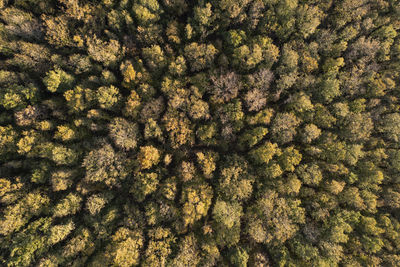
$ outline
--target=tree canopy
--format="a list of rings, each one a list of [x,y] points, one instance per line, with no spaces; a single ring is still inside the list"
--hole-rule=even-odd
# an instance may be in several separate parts
[[[89,266],[234,267],[259,266],[400,266],[400,0],[110,0],[0,0],[0,266]]]

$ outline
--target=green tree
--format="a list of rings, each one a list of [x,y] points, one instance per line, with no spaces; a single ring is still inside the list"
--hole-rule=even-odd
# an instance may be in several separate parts
[[[121,97],[121,96],[119,91],[120,90],[112,85],[108,87],[106,86],[99,87],[97,90],[97,100],[101,108],[105,109],[109,109],[111,110],[115,108],[120,103]]]
[[[18,139],[18,134],[13,128],[10,124],[6,126],[0,126],[0,154],[3,155],[10,152],[14,152],[17,150],[16,141],[17,137]]]
[[[8,266],[29,266],[35,262],[35,258],[42,255],[47,252],[50,246],[48,243],[48,236],[50,228],[52,221],[50,218],[41,218],[36,220],[31,223],[22,231],[17,234],[10,245],[10,257],[7,263]]]
[[[38,97],[39,90],[32,84],[25,86],[14,84],[10,86],[2,89],[0,93],[0,105],[4,108],[8,110],[15,109],[21,109],[26,107],[29,103],[33,104],[37,101]]]
[[[140,173],[135,176],[135,180],[131,189],[130,192],[133,193],[135,198],[140,202],[144,200],[146,196],[156,191],[159,184],[159,178],[157,173],[152,172],[150,173]]]
[[[66,190],[71,186],[76,175],[76,174],[77,173],[72,170],[64,169],[60,169],[53,172],[52,173],[50,179],[52,186],[53,191],[62,191]]]
[[[147,48],[143,48],[142,51],[143,56],[150,70],[155,71],[163,69],[167,64],[167,61],[162,50],[161,51],[161,47],[157,45],[153,45],[153,46]]]
[[[199,44],[194,42],[190,44],[185,46],[184,51],[186,57],[190,65],[191,71],[199,71],[204,69],[211,65],[213,63],[215,56],[218,52],[218,50],[211,44]]]
[[[318,138],[321,134],[322,131],[316,125],[312,124],[309,124],[305,125],[301,132],[301,140],[305,143],[310,143],[314,140]]]
[[[382,124],[379,130],[390,140],[396,142],[399,140],[400,136],[400,129],[399,125],[400,119],[400,114],[398,113],[392,113],[388,114],[383,117]]]
[[[43,81],[49,91],[53,93],[57,92],[63,92],[73,87],[73,84],[75,80],[73,76],[67,73],[64,70],[57,68],[54,70],[49,71]]]
[[[105,208],[106,204],[107,205],[111,198],[111,196],[107,194],[93,194],[86,199],[85,207],[88,212],[92,215],[94,215],[98,214],[101,210]]]
[[[292,172],[295,170],[295,166],[296,166],[301,162],[302,158],[302,154],[292,146],[284,149],[278,158],[278,161],[283,171],[287,171]]]
[[[183,114],[178,112],[171,111],[167,111],[163,117],[162,120],[165,128],[169,134],[170,145],[174,148],[177,148],[185,144],[191,145],[194,141],[193,136],[192,126],[189,119]]]
[[[318,184],[322,181],[323,177],[322,172],[317,164],[315,164],[309,165],[305,164],[297,167],[296,172],[297,172],[299,177],[304,181],[302,182],[308,185],[318,186]]]
[[[232,202],[232,203],[219,200],[215,203],[212,213],[215,225],[216,235],[216,242],[221,246],[232,246],[238,243],[240,238],[240,219],[243,214],[243,210],[241,205],[236,202]]]
[[[239,145],[240,149],[251,148],[260,142],[268,132],[268,129],[265,127],[258,127],[251,129],[244,132],[239,138]]]
[[[207,151],[203,152],[197,152],[196,154],[198,163],[203,173],[206,178],[210,178],[214,175],[213,174],[216,169],[217,162],[219,157],[217,153],[215,152],[210,151]]]
[[[358,113],[356,114],[350,113],[344,120],[342,128],[342,136],[352,142],[363,141],[368,139],[372,132],[374,125],[372,120],[369,114],[363,113]]]
[[[265,142],[265,143],[258,147],[259,148],[254,149],[249,152],[249,156],[253,159],[256,164],[268,164],[268,163],[279,150],[277,144],[273,144],[269,142]]]

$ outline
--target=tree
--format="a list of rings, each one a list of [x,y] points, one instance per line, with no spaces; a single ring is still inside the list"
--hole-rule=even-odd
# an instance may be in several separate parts
[[[324,16],[324,14],[320,9],[318,6],[310,6],[306,4],[304,4],[299,7],[297,11],[297,15],[298,17],[296,21],[296,25],[299,31],[298,34],[302,36],[304,39],[307,38],[314,33],[317,28],[321,22],[321,20]]]
[[[374,126],[373,122],[369,114],[363,113],[359,113],[355,114],[351,113],[344,119],[342,130],[342,136],[352,142],[367,140],[371,134],[372,130],[373,130]]]
[[[310,185],[317,186],[322,181],[323,177],[322,172],[317,164],[315,164],[309,165],[305,164],[297,167],[296,171],[298,175],[303,181],[306,185]]]
[[[268,132],[268,129],[265,127],[258,127],[251,129],[244,132],[239,138],[239,144],[238,144],[241,149],[251,148],[260,142]]]
[[[148,169],[152,167],[153,165],[157,165],[159,161],[160,157],[160,153],[158,149],[152,146],[143,146],[141,147],[137,158],[141,169]]]
[[[78,159],[78,155],[76,151],[67,147],[60,145],[55,145],[52,147],[51,154],[51,159],[58,165],[73,165]]]
[[[85,89],[79,86],[77,86],[73,89],[69,90],[64,93],[64,97],[70,109],[74,112],[80,112],[90,107],[95,99],[95,93],[90,89]]]
[[[249,256],[246,250],[242,248],[236,248],[232,254],[230,258],[231,263],[232,263],[236,266],[243,267],[247,267],[247,263],[249,259]]]
[[[216,103],[219,104],[225,103],[237,97],[239,92],[241,88],[241,83],[237,74],[233,72],[230,72],[225,74],[221,74],[217,77],[212,75],[211,80],[213,86],[210,89],[212,96],[211,100]]]
[[[181,267],[188,266],[197,266],[199,263],[201,259],[199,253],[198,243],[194,235],[190,234],[191,235],[186,235],[180,243],[179,241],[179,252],[177,255],[170,263],[173,266]]]
[[[63,191],[67,189],[71,186],[76,175],[76,174],[77,173],[72,170],[64,169],[59,169],[59,170],[52,172],[50,180],[51,180],[52,187],[53,191]]]
[[[18,139],[18,134],[13,128],[10,124],[6,126],[0,126],[0,154],[3,155],[10,152],[14,152],[17,150],[16,141],[17,137]]]
[[[339,80],[332,78],[329,78],[322,80],[319,86],[320,90],[319,91],[320,96],[322,101],[328,103],[332,102],[335,98],[341,95],[340,86]]]
[[[167,257],[171,254],[172,250],[172,246],[175,242],[175,238],[171,232],[168,228],[163,228],[159,227],[150,230],[148,235],[149,237],[149,241],[148,245],[144,254],[144,260],[143,264],[146,266],[159,266],[164,267],[167,263]]]
[[[204,152],[197,152],[196,154],[198,163],[203,173],[206,178],[211,178],[213,175],[213,173],[216,169],[216,163],[219,157],[217,153],[215,152],[210,151],[206,151]]]
[[[315,107],[314,120],[314,124],[319,127],[324,128],[331,128],[336,122],[337,121],[335,117],[331,115],[331,114],[328,109],[324,106],[320,104],[316,104]]]
[[[398,113],[392,113],[385,115],[383,118],[382,123],[379,129],[384,135],[386,137],[390,140],[393,141],[397,142],[400,138],[400,129],[399,125],[400,119],[400,114]]]
[[[209,111],[209,105],[204,101],[198,98],[192,97],[190,99],[191,104],[190,102],[189,112],[189,116],[193,119],[206,119],[210,118]]]
[[[211,44],[199,44],[194,42],[190,44],[185,46],[184,51],[186,57],[190,65],[191,69],[191,71],[199,71],[204,69],[208,66],[213,63],[215,56],[218,52],[218,50]]]
[[[217,201],[214,207],[213,212],[213,219],[218,223],[223,225],[229,229],[233,227],[235,225],[239,223],[240,225],[240,218],[242,215],[242,208],[239,203],[230,203],[222,201]]]
[[[207,214],[207,212],[210,207],[213,194],[213,190],[209,185],[205,184],[192,184],[194,185],[189,185],[183,188],[181,199],[181,203],[183,204],[182,213],[182,218],[184,226],[193,225],[197,221]]]
[[[34,104],[38,97],[38,89],[32,84],[25,86],[14,84],[10,86],[3,89],[0,93],[0,105],[4,108],[8,110],[15,109],[21,109],[27,107],[28,104]]]
[[[190,121],[184,114],[177,112],[169,110],[165,114],[162,119],[165,128],[169,134],[170,145],[174,148],[177,148],[185,144],[191,145],[194,141],[193,138],[193,134],[192,127]]]
[[[127,161],[126,157],[123,153],[119,152],[115,152],[110,144],[104,143],[101,147],[93,150],[88,153],[83,160],[82,166],[86,169],[86,172],[84,180],[90,183],[95,183],[99,182],[111,187],[119,184],[119,181],[124,180],[127,176],[129,172],[127,166]]]
[[[286,199],[279,197],[277,193],[273,191],[267,191],[251,206],[250,206],[246,214],[246,219],[247,223],[246,227],[251,239],[258,243],[262,243],[274,245],[282,244],[287,240],[292,238],[299,229],[299,224],[303,224],[305,221],[305,209],[300,207],[300,201],[298,200]]]
[[[129,62],[126,64],[121,64],[121,70],[124,80],[124,81],[126,84],[130,84],[131,82],[135,81],[136,76],[136,72],[133,67],[131,63]]]
[[[248,162],[243,158],[235,154],[231,155],[232,156],[227,156],[221,164],[219,177],[218,192],[221,198],[227,201],[240,201],[248,199],[251,195],[253,188],[253,184],[254,180],[252,176],[248,173]]]
[[[141,232],[137,230],[134,231],[124,227],[120,227],[115,233],[112,237],[112,243],[108,246],[107,256],[111,258],[112,263],[118,266],[135,266],[139,264],[140,249],[143,247],[144,243],[143,237]]]
[[[75,229],[75,225],[72,220],[70,220],[65,224],[61,224],[52,226],[50,229],[49,236],[47,240],[47,242],[49,245],[53,245],[63,240]]]
[[[178,56],[175,61],[171,62],[169,66],[169,70],[173,76],[174,75],[180,76],[184,74],[185,74],[186,70],[187,70],[186,61],[184,57],[182,56]]]
[[[145,24],[150,24],[158,20],[159,16],[158,17],[158,13],[160,13],[160,8],[158,2],[153,0],[148,1],[144,0],[139,0],[141,1],[136,1],[136,2],[132,7],[132,11],[133,9],[135,17],[140,24],[147,25]]]
[[[71,46],[72,44],[72,38],[71,38],[69,29],[68,24],[68,18],[63,16],[52,17],[50,16],[43,16],[42,19],[44,19],[45,24],[46,28],[46,40],[51,44],[57,47]]]
[[[74,232],[74,236],[66,242],[66,244],[63,248],[61,255],[66,258],[69,259],[78,255],[81,253],[84,255],[90,255],[93,251],[95,247],[95,245],[92,240],[93,236],[93,234],[86,228],[80,228]]]
[[[32,43],[23,41],[18,41],[13,44],[14,47],[8,47],[13,50],[13,58],[7,62],[12,66],[16,66],[20,68],[25,71],[30,71],[44,73],[49,70],[51,54],[50,50],[45,45],[41,44]],[[7,52],[7,46],[2,49],[5,52]]]
[[[59,139],[65,142],[68,141],[70,141],[76,139],[78,134],[77,133],[77,129],[74,129],[73,126],[65,125],[59,125],[61,126],[57,126],[57,130],[54,135],[55,140],[56,139]]]
[[[103,41],[95,35],[86,39],[87,50],[90,57],[94,60],[98,62],[102,63],[106,66],[114,66],[120,58],[122,54],[121,47],[120,43],[116,40]]]
[[[111,197],[110,195],[104,194],[94,194],[87,198],[85,207],[89,212],[91,215],[95,215],[99,213],[107,204],[110,201]]]
[[[9,34],[16,37],[20,37],[27,40],[32,41],[36,41],[43,37],[43,33],[40,28],[40,24],[35,16],[29,12],[25,12],[21,9],[10,6],[6,8],[7,2],[2,2],[1,8],[4,8],[1,13],[1,17],[5,22],[5,28]]]
[[[270,122],[274,114],[274,111],[271,109],[269,107],[258,112],[254,115],[247,115],[246,118],[246,122],[250,125],[260,124],[264,125],[268,125]]]
[[[244,70],[251,70],[255,68],[263,59],[263,53],[262,48],[257,44],[251,45],[253,46],[243,45],[234,49],[233,56],[233,64],[239,68],[243,69]]]
[[[146,140],[153,139],[151,138],[156,139],[160,141],[164,141],[163,132],[161,129],[161,128],[157,123],[156,121],[151,118],[149,118],[145,125],[144,133],[144,137]]]
[[[221,246],[226,246],[230,247],[238,243],[240,238],[240,220],[243,213],[242,208],[240,204],[236,202],[231,202],[233,203],[218,200],[215,204],[212,214],[215,225],[216,231],[216,242]]]
[[[207,145],[211,145],[216,143],[217,142],[215,138],[217,133],[217,124],[215,123],[211,123],[209,124],[199,125],[197,130],[196,132],[196,136],[200,141],[202,143]]]
[[[269,142],[265,142],[265,143],[258,147],[259,148],[254,149],[249,152],[249,156],[253,159],[256,164],[268,164],[268,163],[279,150],[277,144],[273,144]]]
[[[41,192],[37,190],[27,194],[21,199],[13,205],[9,205],[2,213],[4,214],[0,220],[0,234],[7,235],[19,230],[34,216],[39,215],[49,205],[50,201],[49,197]]]
[[[159,179],[158,174],[154,172],[148,173],[141,173],[141,172],[135,176],[135,180],[131,189],[130,192],[134,194],[134,197],[138,200],[136,201],[142,202],[145,198],[148,195],[152,193],[157,190],[157,188],[159,185]]]
[[[49,71],[43,81],[49,91],[53,93],[57,92],[63,92],[68,89],[70,89],[73,85],[74,81],[75,81],[73,76],[58,68],[54,70]]]
[[[77,213],[79,211],[81,207],[82,197],[79,195],[75,193],[69,193],[66,197],[62,199],[54,206],[53,211],[53,216],[56,217],[63,217],[69,215],[73,215]]]
[[[301,140],[305,143],[310,143],[321,135],[321,131],[316,125],[312,124],[308,124],[302,129],[301,134]]]
[[[304,117],[307,117],[307,113],[308,115],[314,108],[314,107],[311,101],[310,97],[303,92],[301,92],[291,96],[289,100],[289,105],[291,110],[297,114]]]
[[[300,121],[294,114],[290,113],[278,113],[272,123],[271,132],[272,135],[274,139],[275,140],[280,143],[284,144],[285,143],[291,142],[296,134],[296,128],[300,123]]]
[[[296,166],[301,162],[302,158],[302,156],[298,150],[297,150],[292,146],[284,149],[278,158],[279,163],[283,171],[287,171],[292,172],[295,170],[295,166]]]
[[[219,8],[219,9],[222,14],[223,18],[229,19],[233,19],[236,18],[242,13],[244,8],[248,5],[250,1],[248,0],[244,0],[234,1],[226,0],[224,1],[215,1],[215,6]]]
[[[114,118],[108,126],[110,136],[116,145],[121,148],[127,150],[131,150],[136,148],[137,144],[140,139],[140,134],[138,125],[136,123],[132,123],[122,118]]]
[[[150,102],[147,102],[143,107],[140,113],[140,120],[141,122],[145,122],[149,119],[157,120],[160,116],[163,111],[164,111],[165,107],[164,99],[161,97],[158,98]]]
[[[109,109],[111,110],[115,108],[120,102],[121,96],[119,92],[119,91],[120,90],[112,85],[110,86],[103,86],[98,88],[96,97],[99,104],[101,108],[105,109]]]
[[[256,88],[252,90],[247,92],[245,96],[245,101],[249,111],[258,111],[266,106],[267,102],[267,94],[259,89]]]
[[[242,107],[241,101],[237,99],[235,99],[235,100],[231,102],[224,105],[218,109],[218,117],[219,117],[222,124],[228,129],[232,129],[232,131],[239,131],[243,126],[244,113]],[[231,134],[222,134],[223,136],[225,135],[227,136]]]
[[[125,101],[125,106],[123,110],[123,113],[125,116],[135,118],[137,115],[139,111],[139,108],[141,104],[140,100],[140,96],[138,94],[135,90],[131,90],[130,94],[128,97],[126,103]]]
[[[10,245],[10,256],[7,263],[10,266],[30,266],[34,262],[36,257],[42,255],[49,249],[49,245],[47,241],[50,227],[52,220],[49,218],[39,218],[31,223],[22,231],[17,234]]]
[[[147,48],[143,48],[142,51],[143,56],[150,70],[155,71],[163,69],[167,64],[167,61],[162,50],[161,51],[161,47],[157,45],[153,45],[153,46]]]

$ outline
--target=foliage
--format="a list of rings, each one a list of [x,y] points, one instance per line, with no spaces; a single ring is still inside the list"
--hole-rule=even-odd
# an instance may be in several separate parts
[[[218,0],[200,1],[178,0],[0,0],[0,266],[179,266],[333,266],[400,266],[400,105],[400,2],[396,0]]]

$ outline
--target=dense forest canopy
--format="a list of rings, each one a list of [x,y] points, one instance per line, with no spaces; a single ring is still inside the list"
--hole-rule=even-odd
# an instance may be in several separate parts
[[[293,266],[400,266],[400,0],[13,0],[0,0],[0,266],[124,266],[174,267],[193,266]]]

